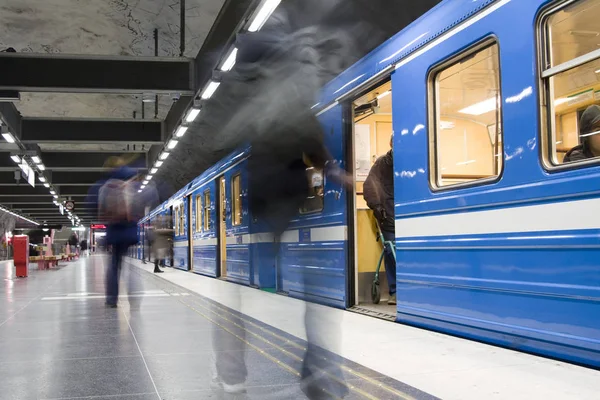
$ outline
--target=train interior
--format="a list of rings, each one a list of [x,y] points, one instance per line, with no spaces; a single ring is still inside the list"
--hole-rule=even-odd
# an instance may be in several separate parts
[[[395,318],[396,313],[395,306],[387,304],[389,292],[385,271],[384,261],[382,260],[379,269],[379,278],[380,300],[377,305],[372,297],[373,284],[383,249],[382,243],[379,239],[378,226],[372,210],[370,210],[363,196],[363,186],[371,168],[377,159],[387,153],[390,149],[390,140],[392,136],[392,108],[391,81],[380,85],[354,101],[353,105],[354,115],[353,162],[348,165],[354,165],[355,191],[354,229],[355,267],[355,306],[361,311],[368,313],[379,313]]]
[[[584,110],[591,105],[600,105],[600,59],[595,59],[584,64],[555,75],[550,80],[548,98],[553,99],[553,108],[554,118],[550,118],[555,125],[553,129],[549,129],[553,134],[548,147],[549,152],[548,156],[551,164],[556,165],[561,165],[567,152],[581,143],[579,121]],[[576,3],[552,15],[546,23],[546,37],[550,38],[549,43],[546,48],[549,53],[547,58],[550,62],[549,68],[598,51],[600,32],[597,16],[600,11],[600,0],[590,0]],[[596,132],[586,138],[595,137]]]

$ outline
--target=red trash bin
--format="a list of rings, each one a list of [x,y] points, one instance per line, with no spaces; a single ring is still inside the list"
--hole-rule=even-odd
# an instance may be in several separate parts
[[[17,235],[13,237],[13,243],[14,263],[16,270],[16,277],[28,277],[29,251],[29,239],[27,235]]]

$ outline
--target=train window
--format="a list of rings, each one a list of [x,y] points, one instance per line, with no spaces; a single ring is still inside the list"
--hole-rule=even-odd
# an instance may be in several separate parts
[[[241,177],[239,174],[232,177],[232,222],[233,226],[241,225],[242,221],[242,212],[241,189]]]
[[[307,166],[306,170],[309,190],[308,192],[308,196],[304,203],[300,209],[300,214],[306,214],[319,212],[323,210],[324,206],[324,174],[322,169],[314,167],[308,158],[304,155],[304,161]]]
[[[180,235],[185,235],[185,219],[184,206],[182,202],[179,207],[179,229]]]
[[[545,125],[545,133],[542,138],[544,162],[547,167],[557,166],[592,160],[597,161],[600,157],[600,53],[598,36],[600,35],[600,21],[597,17],[600,12],[600,0],[581,0],[574,2],[567,2],[552,9],[542,19],[541,39],[542,47],[542,77],[544,90],[542,109]]]
[[[200,195],[196,195],[195,208],[195,232],[201,232],[201,218],[202,208],[201,197]]]
[[[431,124],[433,132],[431,145],[432,161],[431,176],[432,186],[439,188],[455,185],[463,185],[481,181],[494,180],[501,174],[503,163],[503,144],[501,128],[501,104],[499,58],[499,44],[488,42],[453,59],[433,72],[432,79],[434,119]]]
[[[204,193],[204,218],[203,222],[204,230],[206,231],[210,230],[210,210],[211,206],[210,195],[210,190],[206,190]]]
[[[178,236],[180,235],[179,226],[179,222],[178,224],[179,218],[179,211],[178,207],[176,207],[174,208],[175,214],[174,212],[175,226],[175,235]]]

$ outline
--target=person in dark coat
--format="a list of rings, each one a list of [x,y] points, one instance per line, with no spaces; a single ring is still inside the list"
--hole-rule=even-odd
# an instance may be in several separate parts
[[[372,167],[364,184],[363,195],[368,207],[373,210],[374,215],[378,222],[385,240],[395,243],[394,193],[393,160],[393,148],[387,153],[378,159]],[[385,266],[389,289],[389,295],[388,304],[392,305],[396,305],[396,261],[392,250],[389,246],[385,246]],[[390,144],[391,148],[393,143],[393,135]]]
[[[321,84],[319,80],[321,60],[317,45],[320,39],[317,30],[307,30],[288,35],[273,34],[267,31],[249,35],[240,35],[236,44],[238,52],[234,73],[237,81],[228,84],[236,86],[236,99],[241,106],[223,128],[228,135],[251,145],[251,154],[247,164],[249,209],[252,216],[274,236],[275,254],[280,250],[279,239],[295,217],[310,193],[305,158],[315,168],[323,171],[328,178],[344,184],[349,183],[350,179],[333,158],[325,146],[324,130],[311,107],[315,104]],[[335,397],[343,398],[348,392],[341,369],[323,361],[320,345],[326,340],[332,347],[339,344],[339,321],[321,315],[316,307],[306,303],[305,322],[308,345],[303,359],[301,389],[311,399],[321,399],[324,393],[332,393]],[[216,381],[228,392],[242,391],[247,374],[240,341],[216,332],[213,338],[216,348],[229,348],[228,352],[216,351]]]
[[[600,156],[600,107],[596,105],[592,105],[587,108],[582,115],[579,123],[580,131],[579,133],[582,143],[568,151],[563,160],[564,163],[570,162],[581,161]]]

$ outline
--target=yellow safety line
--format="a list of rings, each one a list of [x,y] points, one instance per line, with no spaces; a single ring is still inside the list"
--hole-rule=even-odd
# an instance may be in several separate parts
[[[327,359],[326,357],[320,357],[325,361],[338,367],[353,375],[366,381],[384,390],[394,394],[406,400],[415,400],[412,396],[386,385],[379,381],[352,369],[348,367]],[[261,327],[254,323],[234,314],[225,308],[217,304],[213,304],[202,298],[198,298],[194,296],[196,300],[201,300],[209,304],[209,305],[218,307],[223,311],[247,323],[257,327],[262,331],[270,334],[286,342],[299,349],[306,350],[306,348],[267,329]],[[229,322],[242,329],[263,341],[273,346],[277,349],[284,353],[289,354],[293,357],[301,360],[303,359],[294,354],[269,341],[269,340],[241,326],[210,309],[199,304],[199,306],[211,312],[221,318]]]
[[[351,374],[368,382],[377,387],[393,394],[404,400],[416,400],[408,394],[395,389],[381,382],[367,376],[350,368],[329,360],[325,357],[322,357],[323,360],[340,368]],[[301,374],[290,366],[271,356],[216,322],[190,305],[189,305],[178,298],[178,301],[233,335],[237,338],[278,364],[291,371],[298,376]],[[212,306],[220,308],[221,310],[254,326],[261,330],[289,343],[299,349],[306,350],[306,348],[254,323],[236,315],[217,303],[212,303],[202,297],[192,296],[195,300],[200,300]],[[304,361],[302,358],[290,352],[271,342],[267,339],[228,319],[208,308],[199,304],[195,301],[194,303],[221,318],[231,323],[277,349],[287,355],[300,361]],[[341,381],[334,376],[325,371],[322,371],[331,378],[355,391],[365,397],[374,400],[379,399],[360,389]],[[165,281],[158,277],[152,277],[164,283]],[[168,289],[166,292],[172,295],[172,290]]]

